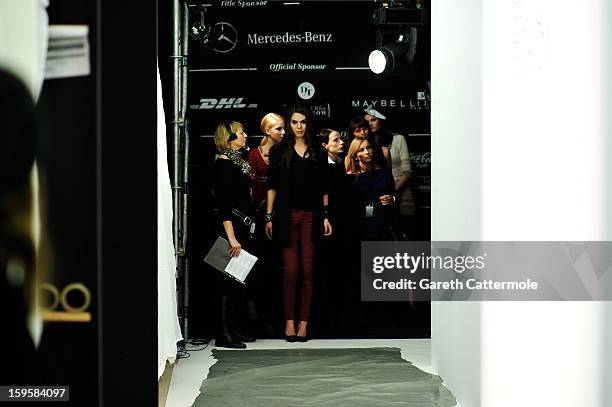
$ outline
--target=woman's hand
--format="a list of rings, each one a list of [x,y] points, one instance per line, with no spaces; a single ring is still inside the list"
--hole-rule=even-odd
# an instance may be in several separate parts
[[[393,197],[390,195],[383,195],[379,197],[379,202],[380,200],[381,205],[386,206],[392,203],[393,203]]]
[[[329,236],[331,235],[333,230],[332,227],[332,226],[327,218],[324,218],[323,224],[324,228],[324,236]]]
[[[240,254],[241,248],[241,246],[239,242],[234,238],[228,238],[229,246],[230,244],[229,255],[232,257],[236,257]]]
[[[266,222],[265,227],[265,233],[268,239],[272,240],[272,222]]]

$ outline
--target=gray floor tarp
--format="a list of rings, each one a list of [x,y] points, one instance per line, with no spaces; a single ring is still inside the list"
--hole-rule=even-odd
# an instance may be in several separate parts
[[[203,383],[200,396],[196,400],[193,406],[204,407],[223,406],[227,407],[240,406],[382,406],[449,407],[456,405],[456,400],[443,384],[439,376],[427,373],[417,368],[409,362],[401,359],[399,348],[351,348],[347,349],[301,349],[236,351],[215,349],[212,353],[218,362],[211,367],[208,377]]]

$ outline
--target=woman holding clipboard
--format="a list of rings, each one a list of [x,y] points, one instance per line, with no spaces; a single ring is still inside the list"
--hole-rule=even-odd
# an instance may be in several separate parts
[[[215,132],[215,144],[218,156],[214,164],[213,179],[213,185],[219,210],[219,221],[229,244],[229,255],[236,258],[243,248],[250,249],[254,223],[254,210],[251,197],[250,182],[250,167],[240,154],[240,150],[245,147],[247,135],[242,124],[235,121],[226,121],[219,124]],[[245,342],[253,342],[254,338],[247,337],[238,333],[235,328],[236,312],[238,308],[237,299],[243,297],[244,287],[220,272],[217,276],[215,295],[219,328],[214,346],[230,348],[246,348]]]

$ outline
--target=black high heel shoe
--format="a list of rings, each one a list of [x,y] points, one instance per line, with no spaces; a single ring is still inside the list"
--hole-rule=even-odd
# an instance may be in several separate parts
[[[299,342],[308,342],[308,336],[307,334],[303,336],[297,335],[296,336],[296,341]],[[306,327],[306,325],[303,326]],[[298,330],[299,332],[299,329]]]
[[[297,340],[297,336],[296,334],[290,335],[287,334],[288,327],[289,329],[293,323],[293,321],[291,320],[287,320],[287,321],[284,332],[284,337],[287,342],[296,342]],[[295,327],[293,324],[293,328],[295,328]]]

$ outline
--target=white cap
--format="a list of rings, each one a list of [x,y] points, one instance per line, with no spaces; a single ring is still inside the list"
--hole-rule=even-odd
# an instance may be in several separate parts
[[[376,110],[371,106],[367,106],[367,108],[363,110],[366,112],[366,113],[379,119],[386,119],[386,117],[382,114]]]

